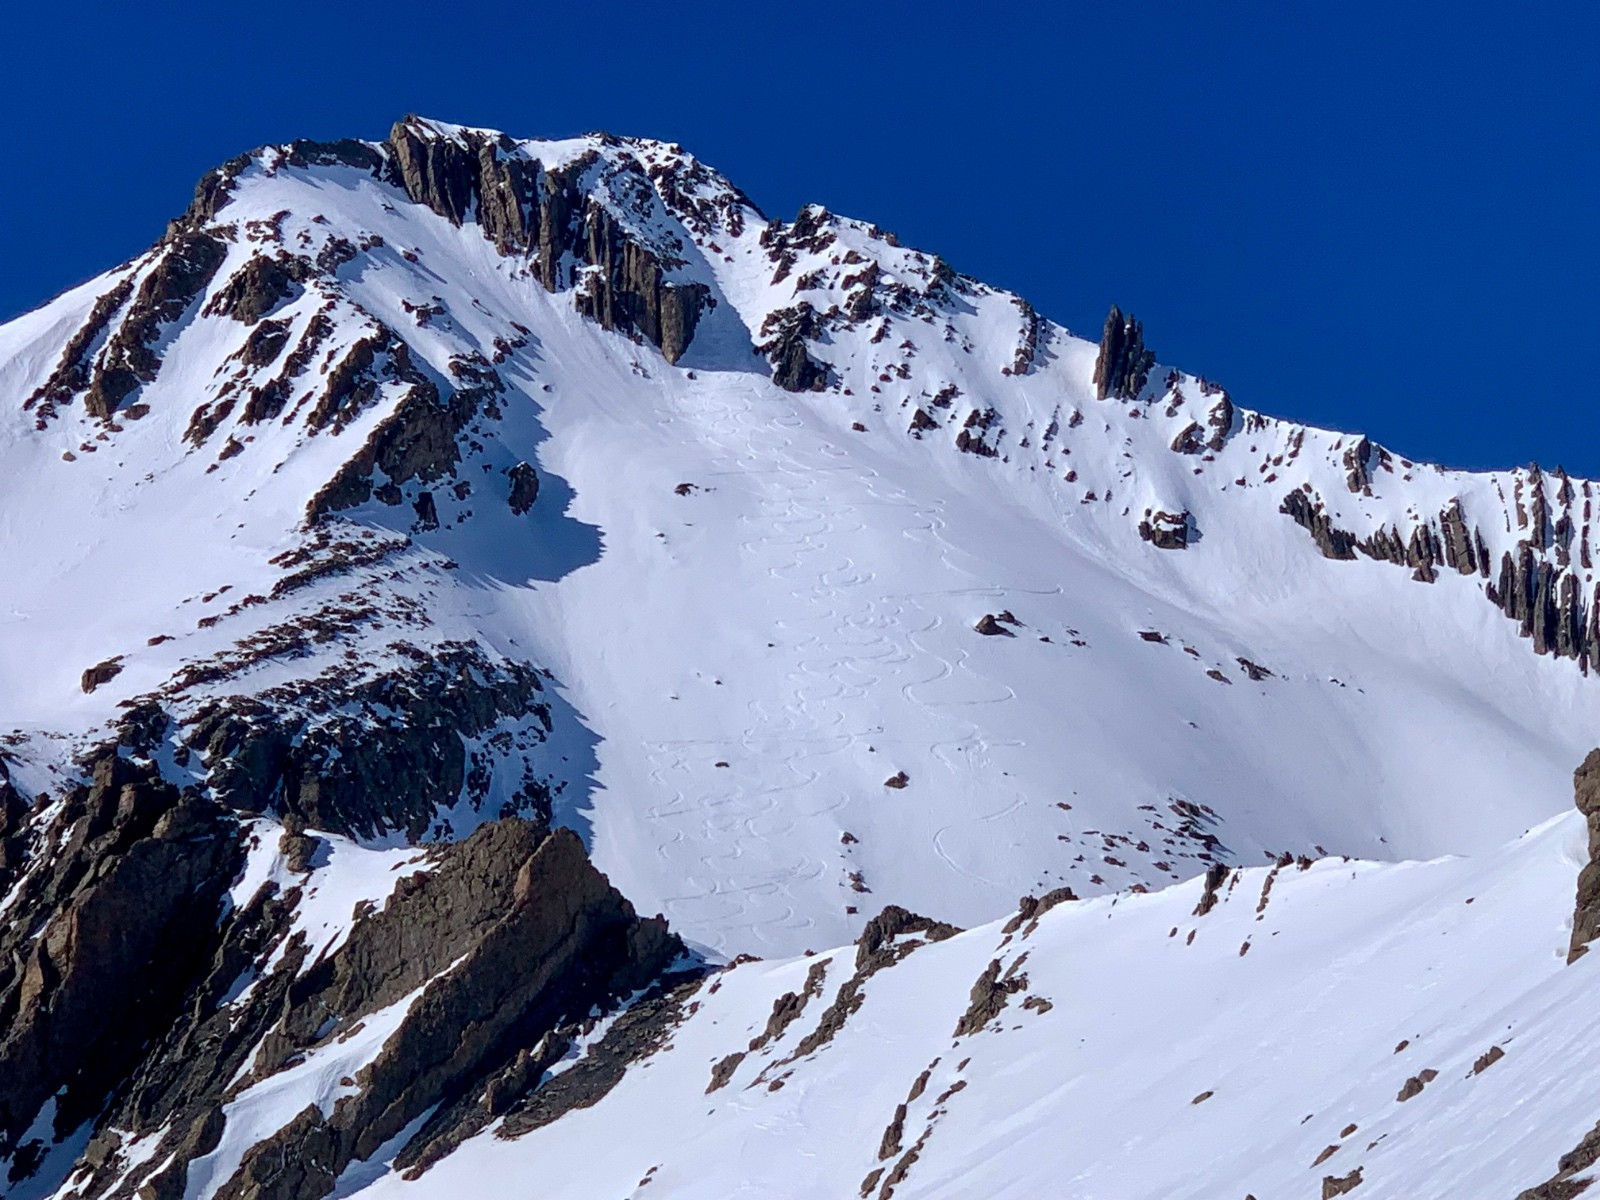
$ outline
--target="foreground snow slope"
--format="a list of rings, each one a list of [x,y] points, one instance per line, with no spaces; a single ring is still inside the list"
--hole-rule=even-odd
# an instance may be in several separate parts
[[[1591,956],[1564,967],[1572,877],[1583,855],[1581,821],[1568,814],[1481,858],[1388,864],[1335,860],[1234,874],[1208,915],[1196,916],[1199,880],[1159,892],[1063,903],[1007,935],[998,921],[917,950],[864,983],[865,1002],[821,1048],[795,1056],[855,970],[854,948],[799,959],[741,964],[698,991],[692,1016],[598,1104],[511,1140],[488,1131],[412,1183],[388,1173],[358,1194],[389,1197],[515,1193],[533,1178],[549,1197],[857,1196],[963,1196],[1215,1200],[1319,1196],[1323,1178],[1361,1173],[1360,1198],[1511,1197],[1545,1177],[1592,1126],[1600,1101],[1600,1058],[1586,1014],[1600,965]],[[723,1086],[707,1092],[716,1064],[761,1036],[782,993],[800,993],[816,971],[823,983],[781,1035],[741,1060]],[[977,1031],[953,1036],[990,961],[1021,984]],[[1397,1100],[1410,1077],[1436,1072],[1417,1094]]]

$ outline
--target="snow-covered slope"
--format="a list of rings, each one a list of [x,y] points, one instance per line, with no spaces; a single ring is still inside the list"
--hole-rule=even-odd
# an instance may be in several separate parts
[[[1572,871],[1583,850],[1576,814],[1552,820],[1490,859],[1385,864],[1323,860],[1307,867],[1255,868],[1230,877],[1211,912],[1197,917],[1201,880],[1150,894],[1100,898],[984,926],[918,949],[867,978],[861,1004],[831,1037],[819,1038],[860,964],[855,950],[738,966],[701,990],[670,1042],[593,1107],[520,1135],[516,1112],[412,1183],[391,1173],[365,1194],[390,1198],[512,1191],[535,1169],[551,1197],[652,1196],[1115,1197],[1122,1200],[1319,1196],[1325,1178],[1361,1177],[1360,1198],[1511,1197],[1547,1176],[1593,1126],[1600,1106],[1600,1060],[1585,1015],[1600,966],[1589,957],[1564,967]],[[775,1003],[787,993],[805,1003],[775,1037]]]
[[[160,245],[0,331],[0,719],[8,774],[34,815],[0,820],[0,908],[25,908],[70,828],[100,745],[246,820],[256,845],[229,904],[247,912],[256,884],[319,889],[275,935],[336,953],[343,906],[381,903],[410,843],[454,843],[517,813],[571,827],[617,890],[711,961],[775,954],[703,985],[694,1014],[601,1104],[505,1146],[480,1133],[423,1180],[569,1157],[607,1159],[605,1179],[571,1167],[569,1195],[627,1192],[655,1165],[650,1194],[852,1194],[871,1168],[881,1125],[928,1061],[943,1061],[905,1127],[912,1146],[966,1054],[994,1079],[950,1100],[902,1187],[910,1194],[1295,1195],[1324,1127],[1281,1122],[1283,1104],[1396,1135],[1351,1160],[1398,1195],[1443,1158],[1384,1159],[1447,1136],[1416,1121],[1443,1090],[1487,1122],[1526,1102],[1514,1061],[1471,1084],[1445,1079],[1513,1016],[1561,1047],[1566,996],[1591,967],[1557,970],[1572,893],[1568,776],[1600,729],[1600,617],[1590,531],[1593,484],[1531,469],[1472,475],[1412,462],[1359,437],[1263,418],[1202,377],[1154,362],[1137,324],[1114,311],[1097,343],[871,226],[811,208],[777,222],[680,147],[607,135],[534,142],[408,117],[386,141],[270,146],[214,171]],[[748,1090],[754,1059],[700,1109],[709,1053],[728,1054],[829,948],[852,944],[889,903],[973,930],[918,952],[870,987],[862,1013],[782,1091]],[[1054,1007],[1005,1011],[1005,1034],[947,1037],[1020,894],[1078,894],[1001,954],[1002,967],[1031,944],[1029,987]],[[1376,1099],[1408,1061],[1373,1048],[1407,1025],[1449,1050],[1426,1097],[1392,1112]],[[359,1045],[282,1095],[332,1116],[345,1070],[382,1048],[378,1010],[361,1011]],[[1585,1093],[1503,1167],[1522,1186],[1592,1122]],[[1201,875],[1217,864],[1251,867],[1211,916],[1188,922]],[[584,1152],[659,1111],[679,1112],[625,1157]],[[850,951],[832,951],[823,993],[766,1056],[802,1035],[846,971]],[[1119,1048],[1171,1036],[1173,1058],[1119,1075]],[[1327,861],[1278,872],[1263,924],[1244,910],[1282,854]],[[291,871],[270,850],[310,828],[325,849]],[[1505,897],[1461,913],[1457,890]]]

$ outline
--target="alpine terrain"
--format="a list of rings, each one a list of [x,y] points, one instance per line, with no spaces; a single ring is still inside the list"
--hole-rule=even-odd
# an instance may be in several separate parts
[[[872,225],[812,207],[778,220],[680,146],[601,134],[544,142],[407,116],[382,140],[267,146],[217,167],[149,251],[0,328],[0,1196],[159,1200],[770,1197],[1180,1200],[1576,1197],[1600,1167],[1600,953],[1600,716],[1600,485],[1535,466],[1475,475],[1414,461],[1364,438],[1261,416],[1209,379],[1157,361],[1139,321],[1118,311],[1084,337]],[[974,219],[1004,219],[980,185]]]

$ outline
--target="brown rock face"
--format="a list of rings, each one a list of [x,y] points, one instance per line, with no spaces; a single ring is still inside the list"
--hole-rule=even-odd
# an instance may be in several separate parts
[[[1113,304],[1107,317],[1093,376],[1097,397],[1101,399],[1135,399],[1143,389],[1155,360],[1153,354],[1144,347],[1142,323],[1125,315]]]
[[[1515,1200],[1571,1200],[1589,1190],[1593,1179],[1576,1177],[1588,1173],[1600,1159],[1600,1123],[1579,1140],[1579,1144],[1560,1158],[1556,1174],[1546,1181],[1519,1193]]]
[[[361,839],[402,830],[414,841],[429,833],[438,809],[482,793],[488,782],[477,779],[461,740],[488,732],[503,720],[530,715],[549,720],[538,672],[521,664],[492,662],[468,644],[445,644],[426,662],[357,686],[330,686],[320,701],[324,720],[273,705],[278,697],[226,699],[205,706],[185,728],[186,744],[206,764],[213,796],[227,808],[250,815],[271,811],[314,828]],[[517,801],[522,811],[542,812],[548,799],[535,783]],[[399,719],[388,722],[381,714],[393,712]]]
[[[780,387],[791,392],[820,391],[827,386],[827,369],[810,355],[807,342],[819,337],[824,330],[821,321],[813,306],[802,300],[798,305],[769,313],[763,324],[761,333],[765,340],[755,348],[768,358],[773,368],[773,381]],[[933,419],[922,414],[931,425]],[[913,430],[918,428],[914,420]]]
[[[1027,977],[1017,972],[1022,959],[1013,961],[1002,976],[999,960],[992,960],[971,988],[969,1007],[957,1023],[953,1036],[958,1037],[967,1036],[981,1030],[1003,1010],[1011,995],[1027,988]]]
[[[407,117],[393,125],[388,142],[404,189],[412,200],[428,207],[458,226],[462,224],[472,207],[477,186],[478,162],[476,155],[452,139],[436,136],[419,122]]]
[[[9,1152],[45,1100],[58,1093],[58,1127],[67,1129],[92,1114],[115,1085],[134,1067],[146,1044],[178,1018],[181,1000],[208,952],[225,892],[241,859],[237,826],[214,805],[161,782],[152,768],[135,766],[112,749],[94,761],[92,786],[68,794],[53,861],[25,877],[0,938],[0,1080],[0,1155]]]
[[[608,211],[591,201],[585,208],[582,245],[586,262],[596,269],[589,274],[577,298],[579,311],[609,330],[637,333],[660,348],[668,362],[676,362],[687,349],[710,291],[699,283],[673,284],[664,282],[662,265],[652,253],[626,237]]]
[[[1587,821],[1589,861],[1579,873],[1572,932],[1569,949],[1568,962],[1573,961],[1587,952],[1589,945],[1600,933],[1600,749],[1591,752],[1574,773],[1575,804]]]
[[[596,159],[591,155],[552,172],[516,153],[513,141],[466,130],[459,138],[442,137],[416,119],[408,117],[394,125],[388,142],[400,183],[410,198],[460,226],[471,216],[503,255],[534,254],[541,282],[552,293],[571,284],[574,266],[590,267],[577,298],[579,310],[607,329],[637,335],[657,346],[669,362],[676,362],[688,348],[703,312],[714,302],[704,284],[666,282],[669,264],[625,234],[606,209],[588,199],[583,184]]]
[[[615,1023],[608,1053],[564,1085],[566,1106],[595,1102],[636,1057],[660,1049],[694,980],[670,985],[663,969],[683,951],[660,918],[641,919],[587,859],[577,835],[515,818],[488,823],[464,841],[436,849],[430,868],[401,880],[382,908],[357,914],[345,943],[312,963],[303,933],[288,937],[300,889],[275,897],[271,885],[219,923],[220,899],[240,866],[237,827],[213,805],[187,798],[113,754],[97,765],[95,786],[73,802],[83,811],[55,872],[24,897],[28,912],[51,913],[34,950],[6,955],[26,970],[0,976],[0,1010],[7,1032],[0,1046],[0,1152],[7,1155],[41,1103],[59,1092],[63,1129],[91,1117],[100,1123],[77,1167],[95,1196],[123,1175],[118,1129],[156,1138],[160,1150],[114,1194],[173,1200],[184,1194],[189,1162],[215,1148],[225,1131],[227,1099],[301,1062],[307,1052],[346,1037],[380,1010],[414,995],[400,1023],[327,1114],[311,1106],[284,1129],[254,1145],[216,1194],[235,1200],[313,1200],[330,1192],[340,1172],[431,1111],[405,1149],[408,1164],[430,1161],[499,1113],[551,1110],[541,1090],[546,1067],[565,1052],[581,1021],[649,985],[656,989]],[[229,1003],[244,972],[257,972],[249,999]],[[316,842],[290,821],[286,843]],[[32,925],[20,924],[4,936],[26,940]]]
[[[1314,501],[1299,489],[1288,493],[1279,510],[1309,532],[1325,557],[1332,559],[1354,560],[1358,540],[1355,535],[1334,526],[1320,501]]]
[[[1138,531],[1142,539],[1161,549],[1180,550],[1188,547],[1192,518],[1187,510],[1174,513],[1157,510],[1149,513],[1139,524]]]
[[[303,260],[295,260],[286,255],[276,258],[257,255],[249,260],[215,292],[205,308],[205,315],[222,314],[248,325],[254,325],[295,292],[296,279],[304,279],[309,273],[311,265]]]
[[[313,967],[290,988],[286,1015],[257,1055],[254,1077],[266,1078],[297,1061],[299,1056],[422,986],[402,1025],[357,1080],[361,1091],[340,1100],[326,1120],[317,1114],[259,1144],[219,1195],[244,1200],[301,1200],[326,1194],[343,1166],[372,1152],[443,1099],[453,1097],[556,1026],[647,982],[682,950],[659,919],[642,921],[589,863],[575,834],[512,820],[492,824],[451,850],[439,871],[406,879],[382,911],[355,927],[341,952]],[[285,1175],[296,1177],[293,1190],[282,1190]],[[425,1127],[419,1138],[438,1135]]]
[[[90,667],[83,672],[80,681],[81,690],[85,693],[90,693],[100,686],[113,680],[123,669],[121,655]]]
[[[179,319],[207,286],[226,255],[226,245],[211,236],[199,233],[181,233],[164,245],[158,263],[142,280],[120,326],[111,336],[85,396],[85,410],[92,416],[106,421],[135,390],[155,379],[162,359],[151,348],[165,326]]]

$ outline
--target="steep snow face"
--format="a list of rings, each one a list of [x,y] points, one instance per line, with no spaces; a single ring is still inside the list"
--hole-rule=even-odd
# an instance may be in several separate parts
[[[347,831],[373,843],[461,834],[482,816],[544,804],[586,836],[598,864],[634,902],[711,951],[789,954],[850,941],[887,901],[967,926],[994,919],[1024,891],[1152,888],[1284,851],[1390,859],[1489,849],[1567,806],[1567,773],[1592,742],[1600,699],[1576,658],[1590,632],[1589,484],[1528,471],[1474,476],[1411,463],[1356,438],[1262,418],[1202,379],[1158,364],[1123,387],[1096,387],[1097,346],[871,226],[807,208],[793,223],[769,222],[734,187],[675,146],[600,136],[547,143],[411,120],[389,142],[269,147],[209,178],[188,217],[151,253],[0,329],[0,556],[0,726],[23,729],[14,776],[36,791],[133,699],[165,708],[171,775],[214,786],[216,762],[186,741],[219,701],[262,696],[309,713],[310,730],[396,719],[377,691],[443,646],[472,648],[462,680],[507,672],[502,700],[443,738],[462,742],[461,787],[439,819],[399,814]],[[1440,514],[1460,511],[1471,562],[1460,556]],[[1540,656],[1501,609],[1527,616]]]

